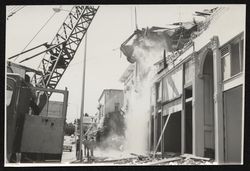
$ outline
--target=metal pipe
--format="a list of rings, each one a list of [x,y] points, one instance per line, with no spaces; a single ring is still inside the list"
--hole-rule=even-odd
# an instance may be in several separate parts
[[[54,48],[64,43],[66,43],[66,41],[62,42],[45,50],[32,56],[21,61],[19,62],[21,63],[35,57],[48,51],[49,51]]]
[[[30,51],[42,46],[45,46],[43,45],[48,44],[46,43],[48,42],[44,43],[35,47],[22,52],[16,55],[10,57],[7,59],[11,59],[23,54]]]
[[[86,64],[86,60],[87,44],[87,33],[86,31],[85,38],[85,43],[84,58],[83,74],[82,87],[82,91],[81,106],[80,121],[80,160],[82,163],[82,148],[83,134],[82,136],[83,132],[83,127],[82,123],[84,111],[84,100],[85,84],[85,76]]]

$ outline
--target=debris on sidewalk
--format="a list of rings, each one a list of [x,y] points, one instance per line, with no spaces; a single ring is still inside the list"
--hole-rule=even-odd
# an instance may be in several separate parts
[[[130,153],[131,155],[136,156],[137,156],[139,160],[142,160],[148,158],[148,156],[135,154],[136,153]]]
[[[163,159],[156,161],[147,163],[144,165],[159,165],[171,162],[179,160],[181,160],[181,158],[179,157],[172,157],[174,158],[169,158]]]
[[[213,159],[202,157],[197,156],[190,154],[165,153],[163,156],[158,154],[153,157],[152,153],[147,155],[145,154],[125,153],[115,154],[115,151],[109,152],[109,154],[106,150],[105,152],[97,151],[97,156],[93,157],[91,157],[91,161],[84,160],[83,163],[99,164],[106,163],[104,164],[121,165],[148,165],[146,166],[155,165],[213,165],[217,164],[213,161]],[[77,161],[73,163],[79,163],[81,162]]]

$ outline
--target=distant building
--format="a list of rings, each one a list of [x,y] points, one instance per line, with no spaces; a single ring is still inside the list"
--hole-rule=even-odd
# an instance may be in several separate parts
[[[98,110],[98,114],[97,119],[98,126],[100,129],[103,125],[103,123],[105,116],[109,113],[116,112],[120,112],[121,108],[123,105],[124,98],[123,91],[124,90],[110,89],[104,89],[100,97],[99,98],[98,103],[99,101]]]
[[[122,114],[121,108],[123,104],[124,99],[123,90],[109,89],[104,89],[98,101],[99,103],[98,108],[98,112],[95,117],[97,121],[96,123],[97,125],[97,129],[96,138],[97,146],[101,148],[108,148],[119,149],[120,146],[122,142],[117,142],[118,139],[124,137],[124,129],[125,127],[124,118]],[[116,137],[115,139],[113,138]]]

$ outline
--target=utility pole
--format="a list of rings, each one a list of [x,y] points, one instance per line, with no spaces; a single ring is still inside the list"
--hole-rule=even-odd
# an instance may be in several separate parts
[[[80,121],[80,161],[82,162],[83,157],[82,154],[82,149],[83,133],[83,126],[82,124],[84,112],[84,100],[85,84],[85,76],[86,64],[86,60],[87,44],[87,32],[85,35],[85,43],[84,58],[83,74],[82,87],[82,91],[81,106]]]
[[[136,7],[135,5],[135,22],[136,30],[138,30],[137,18],[137,14]]]

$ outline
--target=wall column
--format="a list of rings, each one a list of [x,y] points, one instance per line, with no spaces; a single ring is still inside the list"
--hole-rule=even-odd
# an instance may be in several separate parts
[[[222,83],[222,79],[221,60],[221,56],[219,48],[219,40],[218,36],[214,36],[211,40],[211,48],[213,52],[213,66],[214,72],[213,70],[214,76],[214,107],[215,135],[215,161],[219,163],[224,163],[224,145],[223,138],[224,140],[223,127],[224,124],[223,119],[223,110]]]
[[[203,87],[204,87],[202,76],[203,71],[203,67],[199,66],[201,65],[201,58],[205,58],[207,50],[206,48],[205,50],[198,55],[196,54],[198,53],[194,53],[195,67],[195,75],[193,83],[193,114],[194,120],[193,124],[195,129],[195,131],[193,135],[193,140],[194,144],[193,149],[193,153],[194,155],[203,157],[204,155],[204,91]]]
[[[157,115],[156,117],[157,114],[156,109],[156,105],[155,103],[154,110],[154,118],[153,116],[154,120],[154,136],[153,145],[153,149],[157,148],[156,147],[157,141]]]

